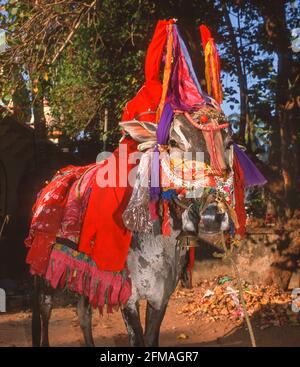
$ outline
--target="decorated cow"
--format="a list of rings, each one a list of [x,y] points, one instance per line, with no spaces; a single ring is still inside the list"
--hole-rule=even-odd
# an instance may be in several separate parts
[[[145,66],[145,83],[134,98],[126,104],[120,125],[123,133],[119,147],[111,154],[100,154],[96,163],[81,167],[69,166],[61,169],[41,191],[34,206],[30,232],[26,242],[28,249],[27,262],[35,279],[35,291],[33,307],[32,332],[34,346],[49,346],[48,325],[51,312],[53,290],[62,287],[79,294],[78,315],[86,345],[93,346],[91,315],[92,308],[98,308],[101,313],[105,307],[108,312],[120,308],[127,328],[131,346],[158,346],[160,326],[167,308],[168,302],[177,285],[183,270],[187,265],[190,270],[194,257],[194,244],[204,236],[225,232],[232,236],[243,236],[245,231],[244,186],[264,183],[264,179],[245,154],[232,140],[230,125],[221,109],[222,98],[219,59],[214,42],[206,26],[199,27],[205,56],[206,93],[200,88],[187,48],[174,20],[158,21],[154,35],[147,52]],[[144,332],[139,317],[139,302],[142,298],[147,300],[146,320]],[[163,64],[163,80],[160,81],[161,64]]]

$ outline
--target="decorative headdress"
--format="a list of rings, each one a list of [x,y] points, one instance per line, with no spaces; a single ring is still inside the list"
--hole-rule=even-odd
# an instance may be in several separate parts
[[[161,170],[159,152],[168,142],[170,127],[175,113],[183,114],[189,122],[202,132],[209,153],[211,169],[221,177],[224,165],[223,157],[224,151],[220,129],[228,128],[229,124],[221,110],[220,105],[223,99],[220,77],[220,61],[216,46],[209,30],[204,24],[199,27],[205,58],[205,74],[207,86],[207,92],[203,91],[195,73],[190,56],[184,41],[181,36],[175,20],[171,19],[167,21],[159,21],[156,27],[154,35],[147,51],[145,69],[146,81],[134,99],[127,104],[123,116],[123,120],[120,124],[124,130],[136,140],[140,142],[139,148],[143,150],[151,147],[154,151],[151,167],[150,188],[150,210],[155,218],[155,206],[161,194],[160,179]],[[160,64],[164,53],[163,83],[159,81]],[[234,168],[239,164],[236,158]],[[243,190],[243,184],[236,189]],[[262,184],[264,180],[260,180],[257,184]],[[254,176],[259,177],[255,172]]]

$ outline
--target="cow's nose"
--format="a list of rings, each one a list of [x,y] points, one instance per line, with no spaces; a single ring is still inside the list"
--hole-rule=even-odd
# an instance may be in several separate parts
[[[210,232],[218,232],[221,230],[221,226],[225,216],[225,213],[220,213],[218,209],[218,207],[216,203],[212,203],[207,206],[207,207],[201,214],[201,222],[203,226],[205,231]]]

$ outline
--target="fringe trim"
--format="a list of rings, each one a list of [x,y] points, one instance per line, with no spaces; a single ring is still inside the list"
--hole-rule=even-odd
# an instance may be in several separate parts
[[[54,247],[51,253],[49,262],[45,278],[53,288],[61,287],[87,297],[91,305],[95,308],[99,308],[100,313],[103,314],[104,305],[107,305],[107,312],[112,314],[113,308],[118,309],[120,305],[125,305],[131,295],[131,281],[127,270],[120,272],[112,272],[99,270],[95,264],[87,256],[81,257],[82,254],[72,249],[70,255],[69,251],[62,251],[66,246],[59,245],[60,250]],[[75,258],[77,253],[80,258]]]

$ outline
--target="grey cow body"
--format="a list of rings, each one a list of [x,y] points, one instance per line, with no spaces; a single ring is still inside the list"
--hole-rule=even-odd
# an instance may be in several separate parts
[[[127,262],[128,268],[131,275],[132,283],[132,295],[127,303],[130,305],[142,299],[146,299],[155,309],[159,309],[167,303],[177,284],[184,265],[187,251],[186,247],[181,247],[176,239],[180,231],[172,228],[170,237],[160,235],[156,236],[152,234],[136,234],[133,239],[131,247],[129,251]]]
[[[131,346],[158,346],[160,328],[168,303],[170,297],[174,291],[178,282],[185,263],[187,248],[180,245],[176,238],[180,231],[174,229],[171,224],[171,233],[168,237],[160,235],[156,236],[152,233],[148,234],[136,234],[133,238],[132,244],[128,254],[127,265],[131,275],[132,283],[132,294],[126,306],[122,311],[125,324],[127,328]],[[139,301],[143,299],[147,300],[147,308],[145,326],[145,332],[143,332],[140,320],[139,311]]]

